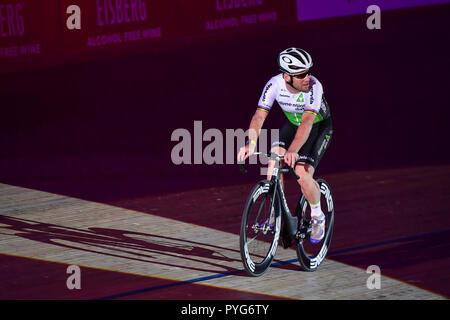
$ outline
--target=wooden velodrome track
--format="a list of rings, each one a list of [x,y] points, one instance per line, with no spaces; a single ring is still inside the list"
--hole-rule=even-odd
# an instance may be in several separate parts
[[[450,4],[383,12],[381,30],[367,30],[365,15],[315,21],[241,34],[216,35],[199,43],[187,40],[172,48],[145,51],[116,58],[101,55],[96,59],[38,70],[26,66],[23,73],[0,74],[0,283],[0,299],[252,299],[447,299],[450,295],[450,154],[448,146],[448,72],[449,68],[448,29]],[[317,272],[302,272],[293,249],[284,250],[279,246],[273,267],[260,278],[247,277],[240,260],[238,236],[243,206],[251,186],[257,181],[248,175],[243,178],[236,166],[176,165],[171,161],[172,133],[180,127],[192,131],[193,122],[201,120],[205,129],[247,128],[264,84],[278,71],[274,57],[288,46],[308,48],[315,58],[314,72],[325,86],[333,117],[333,140],[316,174],[332,185],[336,211],[335,229],[328,257]],[[367,289],[367,266],[379,265],[382,276],[380,289]],[[81,289],[69,290],[66,285],[71,264],[81,267]],[[274,108],[264,128],[279,128],[286,118],[279,108]],[[288,201],[292,204],[298,198],[298,186],[289,178],[287,182]]]
[[[329,255],[319,270],[312,273],[302,271],[293,249],[284,250],[279,246],[274,264],[260,279],[247,276],[240,261],[238,236],[242,207],[251,184],[226,186],[172,193],[142,196],[106,204],[5,184],[0,184],[0,299],[352,299],[448,299],[450,293],[449,258],[450,228],[445,224],[450,196],[450,165],[378,171],[357,171],[324,176],[333,188],[336,211],[335,231]],[[78,265],[81,269],[81,289],[69,290],[66,285],[68,265]],[[379,265],[382,275],[380,289],[368,289],[366,283],[369,276],[365,269],[370,265]],[[296,198],[296,188],[287,181],[289,201]]]

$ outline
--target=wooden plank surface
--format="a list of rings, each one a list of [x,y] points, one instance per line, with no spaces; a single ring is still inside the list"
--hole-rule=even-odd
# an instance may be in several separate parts
[[[302,272],[298,263],[281,265],[270,269],[262,278],[251,278],[240,272],[243,268],[240,260],[238,236],[235,234],[151,214],[40,191],[0,184],[0,253],[67,264],[71,264],[123,273],[180,281],[188,281],[206,286],[297,299],[443,299],[444,297],[382,275],[381,290],[369,290],[366,285],[369,274],[365,270],[327,259],[319,270],[313,273]],[[276,262],[288,261],[297,258],[293,249],[283,250],[280,245],[276,257]],[[14,288],[2,288],[2,290],[14,290]]]

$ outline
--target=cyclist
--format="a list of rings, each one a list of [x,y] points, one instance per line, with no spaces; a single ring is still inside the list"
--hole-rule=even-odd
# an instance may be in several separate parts
[[[313,178],[314,172],[329,144],[333,132],[332,123],[329,107],[324,97],[322,85],[317,78],[311,75],[312,59],[309,53],[302,49],[292,47],[281,52],[278,56],[278,65],[281,73],[271,78],[263,89],[257,108],[251,120],[249,131],[249,142],[238,152],[238,161],[243,161],[255,152],[258,135],[269,112],[276,101],[288,119],[280,130],[279,140],[272,144],[271,152],[284,155],[284,162],[288,165],[295,168],[295,171],[300,178],[298,182],[303,193],[311,206],[312,229],[310,239],[313,244],[319,242],[324,238],[325,217],[320,206],[320,192],[318,184]],[[268,178],[270,181],[275,161],[269,161],[268,168]]]

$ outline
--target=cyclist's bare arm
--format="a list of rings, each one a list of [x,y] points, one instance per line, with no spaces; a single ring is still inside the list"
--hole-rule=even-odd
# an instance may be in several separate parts
[[[254,114],[250,123],[249,132],[249,137],[250,143],[245,146],[241,148],[238,154],[238,161],[243,161],[249,157],[250,155],[254,153],[256,146],[256,142],[258,138],[261,129],[266,118],[268,114],[267,112],[260,110],[256,110],[255,114]]]
[[[252,140],[256,141],[259,135],[261,129],[266,118],[268,114],[267,112],[260,110],[256,110],[256,111],[252,118],[249,129],[249,139]]]

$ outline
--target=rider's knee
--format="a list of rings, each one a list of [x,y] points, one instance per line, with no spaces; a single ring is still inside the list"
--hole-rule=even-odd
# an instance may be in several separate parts
[[[284,155],[286,153],[286,149],[280,146],[274,146],[269,150],[273,153],[275,153],[279,155]]]
[[[286,153],[286,149],[282,148],[284,147],[277,146],[275,146],[270,149],[270,152],[275,153],[279,155],[284,155]],[[275,163],[275,160],[270,160],[269,158],[268,162],[268,166],[269,168],[274,167]]]
[[[296,166],[296,170],[295,168],[296,173],[300,178],[298,181],[301,185],[305,183],[309,183],[309,181],[313,179],[313,175],[314,171],[309,168],[311,167],[307,164],[302,163],[298,163]]]

